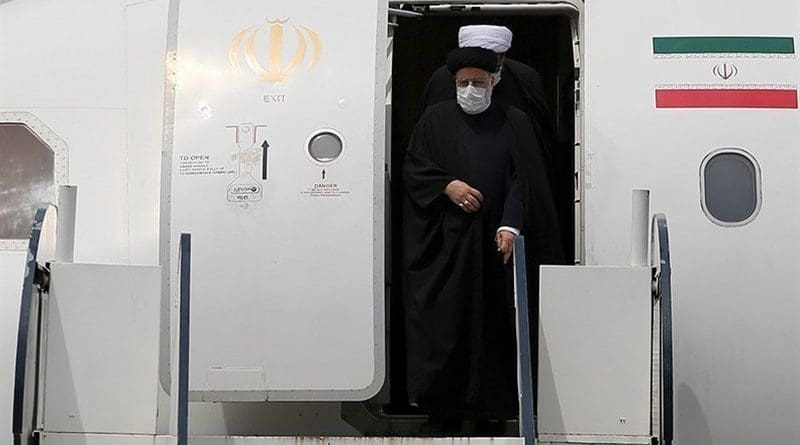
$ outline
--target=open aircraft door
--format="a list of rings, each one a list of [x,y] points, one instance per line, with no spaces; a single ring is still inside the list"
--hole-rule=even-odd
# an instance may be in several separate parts
[[[347,3],[306,1],[268,3],[252,1],[211,8],[199,1],[174,2],[171,23],[162,209],[162,259],[164,266],[164,295],[176,301],[178,236],[183,232],[192,234],[192,282],[190,391],[192,400],[219,401],[292,400],[365,400],[379,391],[384,379],[384,149],[387,4],[367,0]]]

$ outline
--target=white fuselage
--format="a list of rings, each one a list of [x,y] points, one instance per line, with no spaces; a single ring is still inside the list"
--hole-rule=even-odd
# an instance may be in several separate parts
[[[219,233],[215,224],[200,226],[215,215],[233,225],[240,214],[221,214],[208,200],[214,186],[172,181],[171,189],[164,189],[163,161],[173,162],[172,154],[199,155],[234,132],[223,126],[247,123],[274,125],[274,169],[286,165],[291,174],[275,180],[296,195],[279,197],[263,213],[306,218],[272,223],[262,232],[274,242],[272,254],[242,239],[221,257],[241,249],[248,257],[219,263],[245,272],[243,279],[268,280],[249,265],[269,262],[284,295],[294,283],[309,296],[322,292],[303,262],[312,255],[311,268],[337,261],[349,267],[323,270],[323,278],[336,291],[325,310],[340,327],[309,323],[295,340],[308,345],[328,331],[331,344],[298,359],[289,329],[302,321],[290,318],[292,307],[308,303],[299,298],[269,319],[271,327],[284,321],[284,336],[264,340],[297,361],[299,372],[277,373],[277,399],[289,401],[295,384],[307,385],[318,400],[338,400],[334,390],[374,392],[383,350],[379,340],[359,335],[372,329],[382,291],[382,269],[371,261],[383,257],[383,186],[384,94],[386,67],[374,62],[386,33],[362,37],[384,19],[363,13],[372,28],[349,20],[363,9],[328,3],[317,8],[276,1],[262,2],[261,11],[224,12],[235,4],[184,2],[198,21],[177,42],[198,56],[194,67],[178,53],[178,75],[167,52],[176,36],[169,0],[69,1],[12,0],[0,3],[0,122],[17,122],[20,116],[39,122],[66,144],[60,155],[69,168],[55,182],[78,186],[75,262],[156,265],[167,262],[160,249],[181,223],[210,238]],[[676,444],[790,444],[800,439],[800,152],[800,114],[795,103],[800,75],[800,4],[795,0],[775,0],[757,3],[723,1],[647,3],[631,0],[588,0],[584,2],[519,2],[574,6],[578,100],[576,106],[576,259],[586,265],[628,265],[631,189],[650,189],[653,209],[669,217],[672,252],[675,353]],[[271,18],[289,18],[321,33],[326,57],[346,59],[351,72],[323,61],[315,72],[299,70],[285,89],[261,86],[253,79],[234,86],[227,70],[231,41],[215,39]],[[758,212],[744,225],[722,225],[709,216],[704,199],[704,160],[718,149],[741,149],[756,161]],[[20,292],[26,251],[8,243],[0,252],[0,444],[10,443],[11,398]],[[656,89],[729,88],[734,83],[744,89],[794,90],[795,107],[670,108],[657,106]],[[193,406],[192,421],[197,434],[270,433],[264,425],[280,425],[297,406],[217,404]],[[795,49],[785,54],[713,54],[666,57],[654,48],[654,37],[747,36],[791,38]],[[293,157],[279,143],[307,142],[315,131],[329,127],[344,133],[344,140],[368,151],[346,153],[338,172],[299,155]],[[307,199],[306,193],[330,174],[340,174],[341,201]],[[336,363],[336,335],[364,340],[348,343],[341,368],[330,368],[326,381],[311,367],[320,360]],[[354,432],[338,420],[337,405],[309,404],[336,435]],[[193,105],[200,123],[205,112],[221,128],[218,141],[186,116]],[[188,199],[165,221],[163,199],[173,191]],[[230,99],[243,90],[264,93],[251,103]],[[257,232],[263,223],[253,220],[229,230]],[[339,225],[321,228],[313,223],[333,215]],[[325,234],[323,244],[310,238],[316,226]],[[192,98],[208,94],[212,109]],[[205,332],[207,343],[226,333]],[[213,294],[216,276],[210,275],[206,288]],[[309,421],[307,435],[322,433]],[[348,307],[349,292],[361,299]],[[167,420],[158,421],[161,432],[168,431]],[[244,350],[230,347],[232,360]],[[294,266],[294,276],[279,275]],[[177,80],[177,97],[169,91]],[[205,317],[214,318],[212,303]],[[343,325],[348,313],[354,323]]]

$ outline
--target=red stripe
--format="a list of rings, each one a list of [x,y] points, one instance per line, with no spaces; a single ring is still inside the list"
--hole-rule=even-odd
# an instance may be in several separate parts
[[[656,108],[771,108],[798,109],[797,89],[656,89]]]

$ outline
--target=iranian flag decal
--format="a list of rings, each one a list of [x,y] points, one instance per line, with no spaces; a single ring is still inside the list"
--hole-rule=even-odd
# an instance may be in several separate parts
[[[730,54],[753,55],[790,55],[795,53],[793,37],[726,36],[722,37],[705,36],[707,37],[653,37],[653,53],[657,55],[673,55],[682,54],[686,55],[715,54],[726,55]]]
[[[798,109],[797,89],[717,88],[675,89],[656,89],[656,108],[781,108]]]
[[[684,59],[709,59],[709,70],[704,75],[712,73],[721,83],[692,83],[657,86],[655,90],[655,108],[738,108],[761,109],[798,109],[798,90],[796,85],[769,83],[733,83],[734,79],[739,73],[738,63],[730,63],[725,59],[763,59],[758,64],[785,63],[780,60],[765,60],[769,59],[795,59],[795,43],[793,37],[743,36],[681,36],[679,37],[653,37],[652,42],[653,55],[657,59],[670,59],[672,63],[699,63],[690,62]]]

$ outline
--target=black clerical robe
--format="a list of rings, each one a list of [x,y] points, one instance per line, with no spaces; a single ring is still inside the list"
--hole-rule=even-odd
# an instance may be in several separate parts
[[[523,63],[510,59],[506,59],[501,72],[501,81],[495,86],[492,97],[493,102],[516,107],[528,115],[535,132],[539,146],[543,153],[545,162],[548,167],[553,165],[557,142],[550,112],[546,103],[543,84],[541,77],[533,68]],[[454,99],[456,92],[453,76],[445,65],[436,70],[428,82],[423,93],[421,110],[440,102]]]
[[[562,259],[555,213],[541,155],[533,129],[526,115],[518,109],[493,105],[485,112],[474,116],[466,115],[453,100],[430,106],[415,127],[404,164],[405,302],[409,397],[437,417],[487,420],[512,418],[517,413],[514,315],[509,266],[503,265],[494,240],[496,231],[502,224],[520,229],[528,241],[527,257],[534,275],[529,274],[530,285],[536,290],[536,272],[539,264],[558,264]],[[480,211],[470,214],[451,202],[443,192],[446,186],[456,178],[483,192],[484,200]]]

